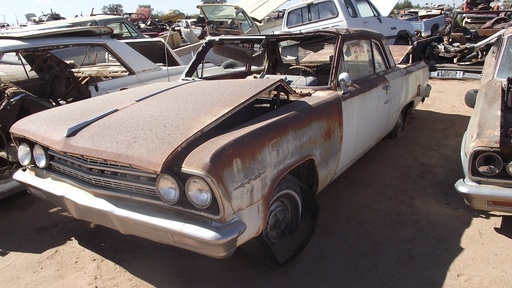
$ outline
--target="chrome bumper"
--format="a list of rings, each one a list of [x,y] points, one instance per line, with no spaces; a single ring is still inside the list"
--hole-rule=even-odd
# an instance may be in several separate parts
[[[233,254],[236,250],[238,237],[246,230],[246,224],[237,219],[231,221],[227,223],[220,223],[195,215],[189,215],[185,212],[162,208],[147,204],[142,204],[127,200],[122,200],[111,198],[100,198],[78,187],[59,180],[55,175],[49,175],[38,168],[24,170],[18,170],[13,178],[26,185],[29,192],[66,210],[75,218],[84,220],[114,229],[124,234],[134,235],[161,243],[178,247],[215,258],[224,258]]]
[[[491,202],[492,201],[512,202],[512,188],[489,185],[482,185],[471,181],[467,179],[459,179],[455,184],[456,191],[463,196],[467,204],[471,207],[478,210],[512,213],[512,207],[496,205]]]

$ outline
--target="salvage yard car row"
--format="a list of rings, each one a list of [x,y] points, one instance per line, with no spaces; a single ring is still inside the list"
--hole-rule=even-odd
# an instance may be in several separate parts
[[[421,59],[429,42],[416,46],[389,46],[381,34],[365,29],[329,29],[301,34],[288,34],[216,37],[207,39],[188,66],[173,67],[182,74],[151,81],[134,82],[124,75],[121,82],[102,96],[68,104],[77,97],[47,97],[57,108],[40,112],[9,125],[18,160],[23,167],[13,177],[25,185],[31,193],[69,211],[74,217],[112,228],[119,231],[217,258],[229,257],[239,246],[252,254],[266,253],[275,263],[284,264],[297,256],[312,236],[318,212],[315,196],[383,138],[395,139],[402,130],[409,114],[430,95],[429,68],[423,60],[409,63],[409,59]],[[507,29],[496,41],[487,58],[474,115],[469,123],[461,152],[465,178],[456,183],[456,188],[473,208],[494,211],[512,212],[507,182],[512,174],[509,137],[508,132],[495,133],[500,122],[502,131],[509,131],[512,80],[507,80],[510,54]],[[66,56],[75,56],[73,60],[67,59],[62,70],[88,74],[87,69],[74,67],[79,57],[70,48],[62,50]],[[108,66],[121,62],[93,49],[85,49],[91,65],[104,56]],[[212,58],[212,54],[234,65],[213,68],[206,60]],[[492,96],[480,96],[495,89],[501,91],[501,104]],[[484,112],[485,103],[491,103],[491,112],[501,108],[499,113]],[[89,86],[88,91],[98,91],[98,83]]]

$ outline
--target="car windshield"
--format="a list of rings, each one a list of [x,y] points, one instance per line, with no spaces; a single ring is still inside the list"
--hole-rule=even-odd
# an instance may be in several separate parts
[[[129,71],[125,68],[115,56],[103,47],[99,45],[71,45],[65,47],[61,46],[32,49],[28,49],[6,53],[7,56],[2,59],[2,64],[11,64],[11,68],[18,65],[19,69],[14,69],[7,75],[2,75],[2,80],[20,80],[24,78],[33,78],[34,71],[39,77],[45,77],[49,74],[66,71],[71,71],[78,77],[116,77],[130,75]],[[29,66],[23,69],[22,63]]]
[[[291,86],[328,86],[334,54],[335,39],[319,37],[319,39],[305,39],[301,40],[285,39],[278,41],[252,40],[218,40],[209,42],[204,49],[208,49],[201,63],[209,62],[220,65],[222,69],[201,70],[199,65],[195,74],[188,77],[205,79],[234,78],[243,78],[247,77],[260,78],[281,78]]]
[[[512,77],[512,41],[510,36],[506,37],[506,41],[503,49],[501,58],[496,74],[496,78],[499,79],[505,79],[509,77]]]
[[[202,9],[204,13],[206,18],[209,20],[221,20],[232,19],[234,18],[235,10],[234,6],[226,5],[216,5],[212,6],[202,6]]]

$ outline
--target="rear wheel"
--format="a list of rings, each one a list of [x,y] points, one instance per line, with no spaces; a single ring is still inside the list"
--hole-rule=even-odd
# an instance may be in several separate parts
[[[387,137],[390,139],[395,139],[397,138],[399,133],[403,131],[405,123],[405,116],[406,114],[403,110],[400,114],[398,119],[393,129],[393,130],[390,131]]]

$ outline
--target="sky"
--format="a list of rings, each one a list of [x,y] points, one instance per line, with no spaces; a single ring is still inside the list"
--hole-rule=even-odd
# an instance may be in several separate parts
[[[123,5],[124,12],[134,12],[139,4],[150,5],[156,11],[166,12],[171,9],[176,9],[180,10],[186,14],[193,14],[198,12],[197,5],[202,3],[200,0],[141,0],[134,1],[102,0],[71,1],[67,0],[30,0],[6,1],[4,0],[1,6],[0,15],[0,22],[5,22],[11,24],[22,23],[26,22],[24,14],[29,13],[33,13],[37,15],[48,14],[52,11],[60,14],[64,17],[68,17],[74,15],[89,15],[93,7],[95,13],[101,13],[102,7],[113,3]],[[413,5],[419,4],[424,6],[426,2],[434,5],[443,4],[453,5],[454,2],[458,6],[463,0],[426,0],[424,1],[412,0]],[[299,0],[290,0],[282,8],[301,1]],[[227,3],[234,4],[239,0],[228,0]],[[390,1],[388,0],[377,0],[380,1]]]

